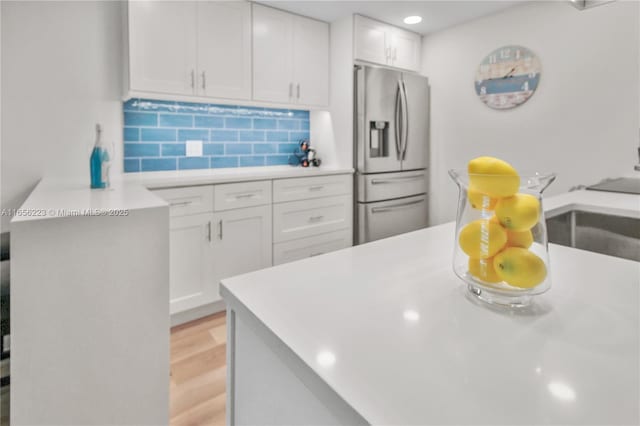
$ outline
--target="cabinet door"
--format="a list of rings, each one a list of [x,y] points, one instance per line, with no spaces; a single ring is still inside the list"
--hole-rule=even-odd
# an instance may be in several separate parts
[[[297,104],[316,106],[326,106],[329,102],[328,96],[329,92],[329,27],[327,23],[303,17],[294,16],[293,44],[295,96]]]
[[[214,214],[214,257],[216,265],[215,272],[215,279],[217,285],[222,279],[268,267],[272,265],[272,222],[271,205],[226,211]]]
[[[130,90],[189,95],[194,94],[196,65],[196,2],[158,1],[129,1],[128,5],[129,35],[129,67]]]
[[[419,71],[421,66],[420,62],[421,52],[421,36],[415,33],[394,28],[392,31],[392,50],[391,54],[392,60],[392,64],[394,67],[417,71]]]
[[[386,65],[388,63],[390,43],[388,30],[388,26],[376,21],[361,16],[355,15],[355,59]]]
[[[260,5],[253,4],[253,100],[287,103],[293,102],[293,15]]]
[[[225,2],[207,1],[197,3],[197,31],[198,37],[197,48],[198,76],[197,93],[204,96],[239,99],[251,99],[251,7],[249,2]]]
[[[171,314],[200,306],[219,299],[213,273],[214,269],[213,259],[212,228],[212,214],[199,214],[194,215],[171,218],[170,227],[170,310]]]

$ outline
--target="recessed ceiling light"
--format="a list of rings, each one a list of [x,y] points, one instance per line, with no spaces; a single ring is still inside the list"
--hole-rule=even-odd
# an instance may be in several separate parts
[[[404,19],[404,23],[407,24],[416,24],[421,22],[422,21],[422,17],[420,16],[409,16],[405,18]]]

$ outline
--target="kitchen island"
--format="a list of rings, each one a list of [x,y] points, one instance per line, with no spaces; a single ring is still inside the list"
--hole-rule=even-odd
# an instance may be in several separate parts
[[[475,301],[451,269],[455,224],[450,223],[222,281],[222,292],[228,307],[228,424],[638,424],[640,420],[640,263],[550,244],[552,288],[528,307],[513,312]],[[638,218],[640,196],[580,191],[550,198],[545,205],[548,216],[576,209]]]

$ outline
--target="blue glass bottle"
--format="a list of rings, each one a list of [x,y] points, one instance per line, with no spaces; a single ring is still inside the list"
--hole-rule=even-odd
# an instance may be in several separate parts
[[[109,154],[104,145],[101,136],[102,130],[100,124],[96,124],[96,141],[90,157],[90,165],[91,187],[93,189],[102,189],[107,188],[109,183],[108,174],[109,168],[108,163],[110,159]]]

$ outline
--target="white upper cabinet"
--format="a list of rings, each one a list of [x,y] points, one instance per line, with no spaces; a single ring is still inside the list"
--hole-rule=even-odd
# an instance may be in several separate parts
[[[395,28],[394,27],[391,36],[391,64],[395,67],[410,70],[419,71],[421,66],[421,36],[415,33]]]
[[[388,40],[388,26],[376,21],[357,15],[355,17],[355,59],[381,64],[386,64],[389,57],[389,50],[390,40]]]
[[[253,100],[309,106],[328,106],[329,78],[329,26],[325,23],[260,5],[253,4]]]
[[[251,99],[251,8],[248,2],[216,2],[135,0],[128,3],[129,54],[129,90],[134,91],[233,99]]]
[[[294,15],[294,29],[293,52],[294,62],[295,102],[299,104],[314,106],[325,106],[329,104],[328,96],[329,92],[329,28],[326,23]]]
[[[421,35],[408,31],[371,19],[355,15],[355,42],[354,59],[408,70],[419,71],[421,64]]]
[[[251,99],[251,7],[249,2],[203,2],[197,2],[197,48],[198,92],[201,96],[222,98],[245,99]]]
[[[195,27],[196,3],[191,2],[130,1],[128,12],[129,48],[129,84],[131,90],[173,94],[193,95],[195,91],[196,63],[196,31]]]
[[[253,9],[253,96],[254,100],[287,103],[293,103],[293,52],[292,48],[293,32],[293,15],[271,8],[254,4]]]

